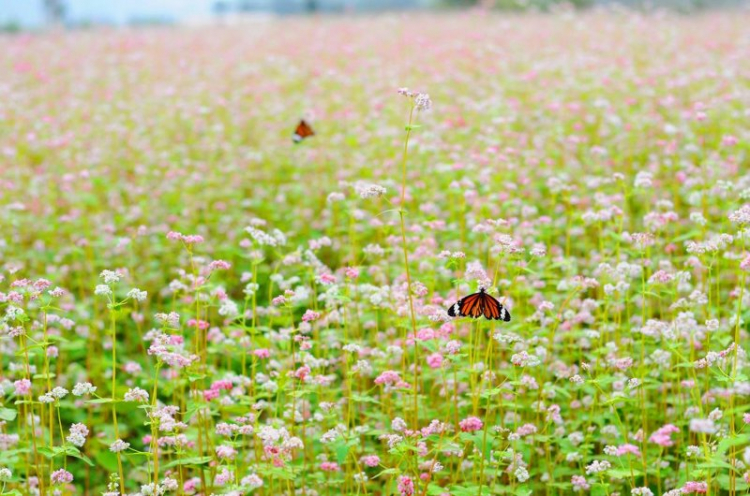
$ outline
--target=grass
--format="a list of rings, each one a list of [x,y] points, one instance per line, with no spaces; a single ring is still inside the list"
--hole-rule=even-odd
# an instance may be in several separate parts
[[[456,14],[273,20],[241,26],[5,35],[0,40],[0,275],[0,494],[117,494],[486,495],[747,494],[750,474],[747,283],[750,180],[748,14],[740,11],[686,17],[618,12],[507,17],[475,11]],[[448,317],[447,307],[483,286],[513,314],[509,323]],[[290,134],[301,116],[309,119],[317,134],[294,146]]]

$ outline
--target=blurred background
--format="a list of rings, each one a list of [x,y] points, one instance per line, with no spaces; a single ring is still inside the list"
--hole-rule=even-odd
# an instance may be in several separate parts
[[[247,18],[268,15],[294,15],[314,13],[349,13],[423,9],[428,10],[475,7],[517,11],[542,11],[561,8],[592,8],[621,5],[631,8],[647,10],[666,9],[686,13],[709,9],[747,7],[748,0],[501,0],[221,0],[0,0],[0,30],[5,31],[32,30],[52,26],[71,28],[82,28],[102,25],[107,26],[235,23]]]

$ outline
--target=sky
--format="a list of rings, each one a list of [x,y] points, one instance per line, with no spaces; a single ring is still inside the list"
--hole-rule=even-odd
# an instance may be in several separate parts
[[[76,21],[83,21],[87,20],[113,22],[119,24],[125,23],[134,18],[152,18],[159,17],[177,20],[209,16],[215,0],[64,0],[67,7],[66,18]],[[44,20],[42,5],[42,0],[0,0],[0,25],[15,21],[25,26],[37,26],[43,24]]]

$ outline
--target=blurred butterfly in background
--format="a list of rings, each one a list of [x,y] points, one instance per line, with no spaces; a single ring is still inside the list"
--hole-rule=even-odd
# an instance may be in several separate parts
[[[510,313],[500,302],[490,295],[486,293],[484,288],[480,288],[479,292],[466,296],[458,301],[448,309],[448,315],[452,317],[458,316],[463,317],[479,318],[483,315],[487,320],[501,320],[507,322],[511,320]]]
[[[301,119],[294,132],[292,138],[295,144],[300,143],[302,140],[315,134],[311,126],[303,119]]]

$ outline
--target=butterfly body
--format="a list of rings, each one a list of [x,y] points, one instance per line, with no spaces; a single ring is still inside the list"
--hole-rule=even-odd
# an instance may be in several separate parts
[[[485,289],[481,288],[479,292],[464,297],[459,300],[453,305],[449,307],[447,312],[450,317],[465,317],[478,318],[482,316],[489,320],[501,320],[507,322],[511,319],[510,314],[504,306],[492,296],[486,293]]]
[[[314,135],[315,134],[311,126],[302,118],[299,123],[295,129],[292,139],[295,144],[300,143],[304,139]]]

